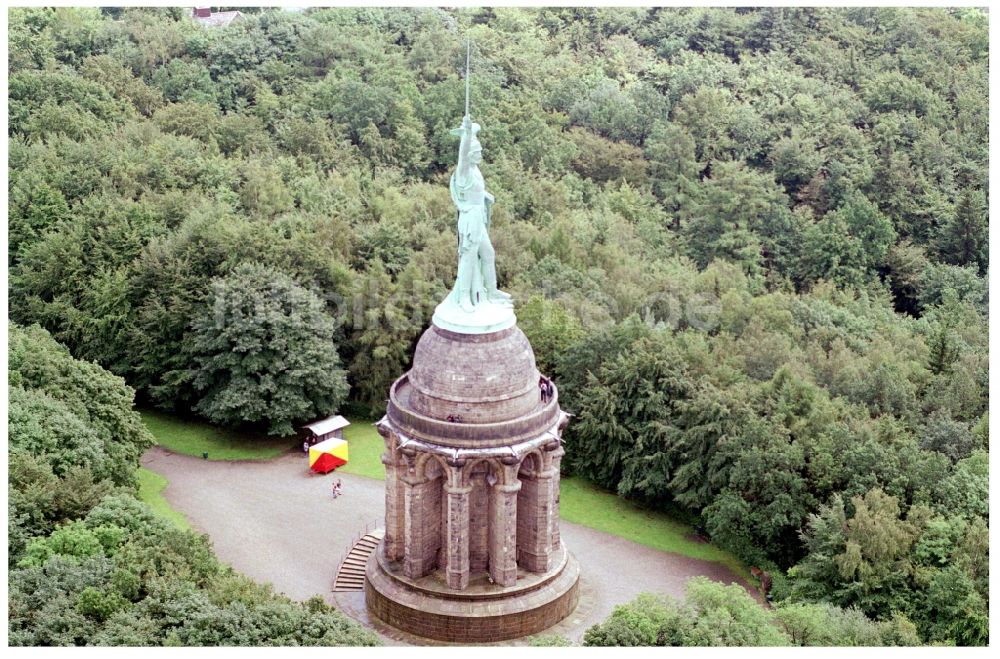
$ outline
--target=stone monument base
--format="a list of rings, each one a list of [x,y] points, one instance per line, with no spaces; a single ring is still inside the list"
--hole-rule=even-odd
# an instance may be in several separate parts
[[[459,591],[449,589],[437,571],[415,580],[403,576],[401,564],[387,561],[381,543],[367,562],[365,585],[366,604],[370,612],[393,627],[426,638],[458,643],[486,643],[508,640],[538,633],[556,624],[574,610],[578,601],[579,564],[563,546],[553,558],[554,568],[543,574],[535,574],[519,568],[516,586],[504,587],[491,583],[485,573],[473,577],[466,589]]]
[[[506,329],[516,324],[516,317],[513,310],[513,305],[509,303],[495,303],[484,301],[478,304],[472,312],[463,311],[459,305],[454,301],[453,294],[449,294],[435,309],[432,319],[433,323],[443,329],[462,334],[486,334]]]

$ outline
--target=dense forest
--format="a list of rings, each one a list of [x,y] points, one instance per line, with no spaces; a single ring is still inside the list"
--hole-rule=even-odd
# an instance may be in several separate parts
[[[285,435],[303,421],[347,407],[376,414],[455,275],[455,214],[447,189],[463,107],[465,39],[473,41],[472,116],[483,126],[484,176],[497,201],[491,230],[501,286],[514,295],[519,323],[574,419],[567,430],[565,468],[623,495],[689,519],[743,559],[771,571],[777,609],[764,624],[764,640],[982,645],[988,643],[988,17],[979,9],[540,8],[245,10],[245,19],[224,28],[202,28],[181,9],[36,9],[9,9],[9,167],[10,461],[11,641],[24,644],[108,642],[213,643],[196,622],[214,614],[233,621],[227,642],[247,641],[252,614],[274,622],[273,642],[307,643],[288,634],[303,610],[219,568],[204,542],[162,525],[130,497],[138,456],[150,440],[130,407],[135,402]],[[727,597],[697,583],[687,610],[653,598],[629,605],[587,636],[588,644],[700,644],[712,623],[699,604]],[[318,603],[313,642],[369,642],[370,638]]]
[[[316,645],[377,645],[377,637],[315,597],[299,605],[233,571],[213,556],[207,536],[184,530],[157,516],[134,496],[139,455],[154,442],[133,406],[134,391],[116,376],[94,364],[75,359],[43,329],[9,327],[8,643],[12,646],[109,645],[119,646]]]

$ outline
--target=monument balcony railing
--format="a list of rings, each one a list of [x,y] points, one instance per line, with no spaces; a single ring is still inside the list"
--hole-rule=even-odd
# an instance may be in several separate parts
[[[560,419],[558,393],[553,384],[552,396],[528,414],[518,418],[495,423],[469,423],[444,421],[425,416],[406,408],[400,399],[409,385],[408,376],[404,375],[391,386],[388,407],[388,417],[400,430],[413,434],[415,438],[443,445],[459,447],[490,447],[507,445],[536,438],[553,427]]]

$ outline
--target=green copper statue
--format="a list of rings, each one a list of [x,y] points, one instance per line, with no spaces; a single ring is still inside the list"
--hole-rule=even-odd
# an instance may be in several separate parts
[[[450,131],[452,135],[460,136],[458,166],[450,181],[451,197],[458,210],[458,252],[459,260],[456,281],[450,297],[465,313],[474,313],[479,305],[488,304],[511,307],[510,295],[498,289],[495,262],[495,253],[488,234],[494,197],[486,191],[484,179],[478,166],[482,159],[482,147],[477,138],[481,126],[472,122],[469,112],[469,50],[467,50],[466,89],[466,110],[461,127]]]

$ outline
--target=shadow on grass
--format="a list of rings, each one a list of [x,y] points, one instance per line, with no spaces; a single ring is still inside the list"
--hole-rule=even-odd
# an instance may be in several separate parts
[[[295,448],[302,440],[298,437],[275,437],[253,432],[226,429],[202,421],[180,417],[155,410],[140,410],[143,421],[161,447],[177,453],[199,457],[208,452],[208,460],[264,460],[272,458]]]

